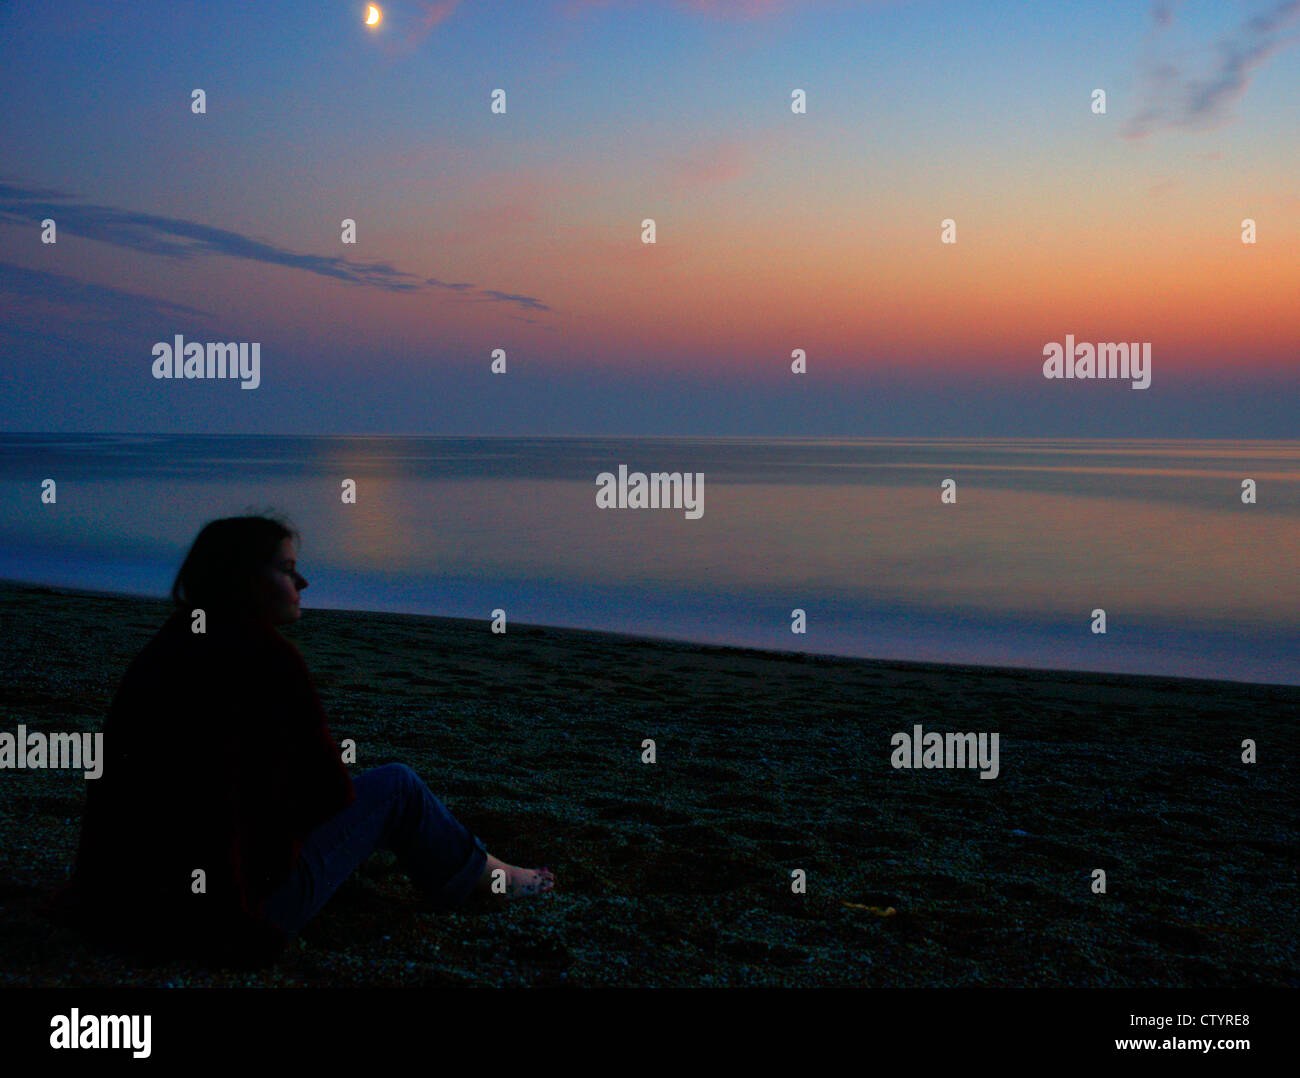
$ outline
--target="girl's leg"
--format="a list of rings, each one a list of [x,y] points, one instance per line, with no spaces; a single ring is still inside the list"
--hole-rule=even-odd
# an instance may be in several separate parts
[[[465,829],[407,765],[391,764],[365,772],[353,779],[356,801],[313,831],[306,842],[293,875],[267,902],[266,917],[292,938],[321,909],[349,875],[379,848],[391,849],[414,884],[435,904],[446,907],[457,905],[470,894],[487,864],[487,853],[481,841]]]

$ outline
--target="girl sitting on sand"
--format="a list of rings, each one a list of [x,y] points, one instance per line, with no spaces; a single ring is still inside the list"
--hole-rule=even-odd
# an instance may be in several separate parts
[[[125,672],[104,727],[105,761],[101,777],[89,783],[76,871],[53,904],[99,934],[173,952],[179,946],[238,959],[264,960],[277,954],[377,848],[392,849],[409,878],[434,905],[450,908],[477,894],[531,895],[552,889],[551,871],[518,868],[497,860],[439,801],[411,768],[397,762],[349,777],[301,654],[276,628],[300,618],[299,594],[308,582],[296,571],[296,533],[273,518],[249,516],[212,521],[201,530],[179,572],[171,594],[177,609]],[[196,632],[198,610],[207,624]]]

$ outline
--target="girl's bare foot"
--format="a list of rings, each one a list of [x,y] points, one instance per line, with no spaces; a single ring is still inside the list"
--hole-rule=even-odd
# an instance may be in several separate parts
[[[505,899],[519,898],[539,894],[552,889],[554,885],[554,876],[549,868],[530,869],[509,865],[488,854],[484,870],[474,887],[474,894]]]

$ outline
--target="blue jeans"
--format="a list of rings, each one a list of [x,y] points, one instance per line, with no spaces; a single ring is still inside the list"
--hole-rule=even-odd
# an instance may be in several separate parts
[[[396,762],[354,776],[355,801],[309,834],[297,865],[287,881],[268,898],[265,917],[291,938],[321,909],[349,875],[379,848],[391,849],[416,887],[436,906],[451,907],[466,899],[485,868],[487,852],[482,842],[457,821],[410,767]]]

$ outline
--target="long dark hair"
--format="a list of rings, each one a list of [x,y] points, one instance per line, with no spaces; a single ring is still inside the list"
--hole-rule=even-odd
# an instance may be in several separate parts
[[[188,616],[193,609],[202,608],[207,616],[246,618],[258,616],[254,587],[257,575],[270,564],[284,538],[299,539],[299,534],[288,521],[273,515],[251,515],[213,520],[205,525],[195,540],[176,577],[171,592],[176,610]]]

